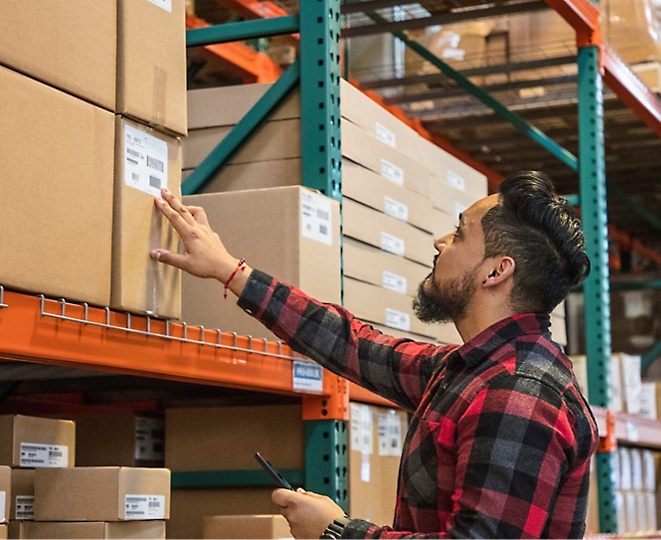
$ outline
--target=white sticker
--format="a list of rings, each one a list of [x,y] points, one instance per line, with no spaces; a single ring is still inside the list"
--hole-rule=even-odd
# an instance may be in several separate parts
[[[396,147],[396,134],[378,122],[375,122],[375,135],[377,139],[392,147]]]
[[[172,0],[147,0],[149,1],[153,4],[161,8],[170,13],[172,12]]]
[[[6,499],[6,491],[0,491],[0,522],[2,522],[6,521],[8,516],[5,515]]]
[[[160,196],[160,189],[163,187],[167,188],[168,170],[168,147],[166,142],[126,124],[125,129],[124,151],[125,181],[126,185],[154,196]]]
[[[463,214],[467,208],[467,206],[463,204],[456,202],[455,203],[455,215],[458,216],[461,214]]]
[[[321,243],[332,246],[333,244],[331,201],[327,197],[304,190],[300,190],[300,195],[301,230],[303,236]]]
[[[399,256],[404,256],[405,252],[405,241],[402,239],[389,234],[385,232],[381,232],[380,236],[381,244],[381,249]]]
[[[403,449],[402,434],[402,425],[400,416],[395,411],[391,411],[388,417],[389,450],[391,456],[396,457],[400,457]]]
[[[362,457],[361,466],[360,477],[363,482],[369,483],[371,478],[371,473],[370,458],[369,454],[363,454]]]
[[[385,195],[384,200],[384,213],[390,216],[405,222],[408,222],[409,213],[408,212],[408,206]]]
[[[385,289],[404,294],[407,292],[407,279],[403,277],[385,270],[382,270],[382,287]]]
[[[15,520],[33,520],[34,516],[34,496],[18,495],[15,498]]]
[[[361,407],[365,406],[351,402],[350,407],[350,447],[352,451],[362,452],[361,421]]]
[[[135,417],[135,436],[134,459],[138,460],[157,461],[162,461],[164,458],[164,421],[162,418],[142,417]]]
[[[465,191],[465,182],[464,178],[460,175],[451,170],[447,170],[446,175],[446,180],[449,185],[454,188],[461,191]]]
[[[294,360],[293,365],[293,388],[295,391],[308,392],[322,392],[323,388],[323,370],[318,364],[310,362]]]
[[[389,308],[386,308],[386,326],[408,332],[410,329],[410,314],[397,310]]]
[[[153,495],[127,494],[125,497],[125,504],[124,519],[128,520],[153,519],[165,519],[165,497],[162,495]]]
[[[404,171],[400,168],[384,159],[381,159],[380,162],[381,167],[380,168],[381,175],[392,182],[398,185],[402,186],[404,182]]]
[[[368,455],[373,453],[372,426],[372,414],[370,408],[366,405],[352,403],[350,412],[351,424],[351,450],[359,452]]]
[[[627,420],[626,425],[627,441],[632,442],[638,442],[639,438],[639,431],[637,422],[631,420]]]
[[[38,467],[59,468],[68,466],[68,446],[64,445],[54,445],[34,443],[21,443],[20,448],[20,467]]]

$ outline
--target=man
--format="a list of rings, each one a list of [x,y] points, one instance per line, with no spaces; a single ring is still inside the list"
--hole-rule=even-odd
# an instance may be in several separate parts
[[[422,281],[413,307],[424,322],[453,321],[465,343],[461,346],[439,346],[386,336],[357,320],[341,306],[323,304],[232,257],[209,225],[202,208],[187,208],[165,191],[156,204],[181,236],[186,251],[182,255],[154,249],[152,257],[201,277],[216,278],[239,297],[239,305],[297,350],[330,369],[413,412],[401,462],[394,524],[391,528],[347,517],[331,499],[304,491],[275,490],[273,495],[296,538],[400,538],[404,537],[555,538],[581,537],[584,533],[591,456],[597,445],[596,423],[573,375],[571,364],[549,333],[550,312],[590,271],[581,228],[568,203],[553,194],[550,180],[542,173],[526,172],[505,179],[498,193],[478,201],[461,215],[455,231],[435,241],[437,252],[432,272]]]

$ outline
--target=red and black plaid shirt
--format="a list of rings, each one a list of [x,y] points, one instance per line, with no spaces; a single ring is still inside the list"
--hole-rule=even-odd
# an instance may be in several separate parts
[[[414,412],[402,455],[394,527],[380,526],[355,518],[345,527],[344,538],[449,538],[576,538],[584,534],[589,480],[590,457],[597,446],[597,427],[589,407],[580,392],[569,360],[551,339],[548,315],[523,314],[502,320],[460,347],[434,345],[389,337],[359,321],[341,306],[320,303],[299,291],[255,269],[238,303],[289,345],[334,372]]]

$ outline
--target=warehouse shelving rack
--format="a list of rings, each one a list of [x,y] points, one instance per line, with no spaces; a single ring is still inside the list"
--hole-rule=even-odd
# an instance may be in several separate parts
[[[301,396],[306,427],[306,456],[305,483],[311,490],[328,494],[346,508],[348,456],[346,442],[349,397],[380,404],[386,402],[326,372],[321,393],[308,394],[295,391],[292,385],[292,361],[301,360],[282,344],[103,309],[0,289],[0,358],[90,369]],[[657,134],[661,135],[661,104],[650,92],[644,90],[621,60],[600,39],[598,15],[590,0],[546,0],[576,30],[579,47],[580,152],[578,161],[581,203],[593,272],[585,286],[586,312],[599,315],[588,318],[586,330],[590,374],[589,387],[602,437],[598,463],[601,531],[615,531],[613,451],[618,441],[661,449],[661,428],[658,423],[608,411],[608,391],[610,344],[609,335],[607,235],[603,143],[602,78]],[[282,81],[280,90],[301,80],[303,133],[304,184],[340,200],[341,190],[339,119],[339,75],[340,0],[305,0],[297,16],[190,31],[188,45],[245,39],[251,36],[278,35],[300,32],[301,62]],[[206,165],[213,171],[231,155],[232,148],[226,147]],[[257,125],[267,112],[262,112],[250,121]],[[246,133],[238,139],[246,138],[252,129],[246,124]]]

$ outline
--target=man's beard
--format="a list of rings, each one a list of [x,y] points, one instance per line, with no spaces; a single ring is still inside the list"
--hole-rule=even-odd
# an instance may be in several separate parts
[[[442,286],[434,279],[433,272],[420,283],[416,296],[413,301],[413,310],[419,320],[426,323],[440,323],[455,322],[464,317],[467,308],[476,290],[475,279],[477,267],[462,278],[457,278]],[[429,287],[424,286],[428,283]]]

